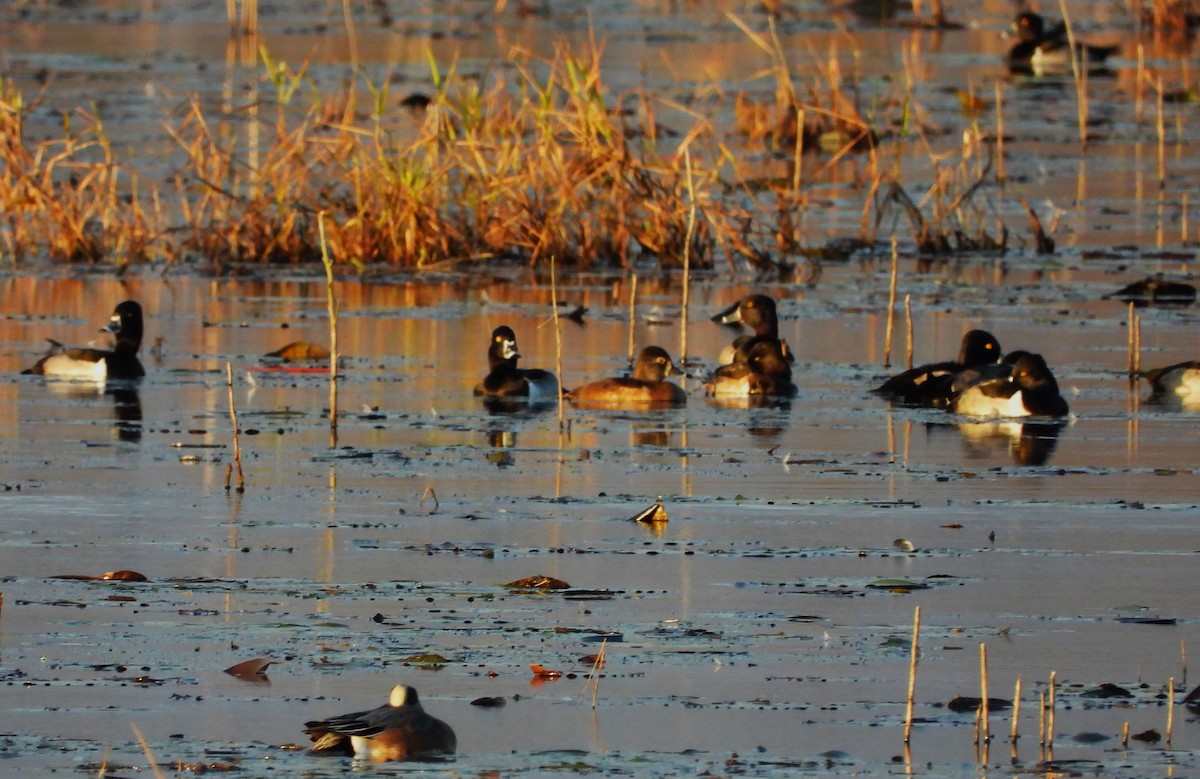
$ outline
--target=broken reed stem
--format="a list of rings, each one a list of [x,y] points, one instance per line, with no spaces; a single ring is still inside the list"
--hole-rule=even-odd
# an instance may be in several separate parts
[[[1136,315],[1133,301],[1128,302],[1128,337],[1127,372],[1131,380],[1136,379],[1135,366],[1136,362],[1135,353],[1135,323]]]
[[[1121,738],[1122,748],[1127,750],[1128,746],[1128,742],[1130,726],[1128,721],[1124,721],[1122,729],[1122,734]]]
[[[1049,679],[1049,688],[1047,704],[1048,704],[1046,739],[1047,751],[1053,751],[1055,719],[1056,699],[1056,672],[1051,671]]]
[[[1175,679],[1173,676],[1169,678],[1167,693],[1167,711],[1166,734],[1166,744],[1169,749],[1171,747],[1173,730],[1174,693],[1175,683]]]
[[[986,644],[980,643],[980,652],[981,694],[980,716],[981,720],[981,741],[985,746],[990,742],[989,716],[988,685],[987,651]]]
[[[605,637],[597,654],[591,673],[593,680],[593,693],[592,706],[593,710],[597,708],[598,694],[598,690],[600,679],[600,671],[604,664],[605,653],[607,641]]]
[[[1039,693],[1039,745],[1042,749],[1044,754],[1044,748],[1046,743],[1046,739],[1045,735],[1046,731],[1046,693],[1043,691]]]
[[[1060,11],[1066,31],[1073,79],[1076,88],[1077,106],[1077,117],[1081,147],[1087,148],[1087,92],[1085,79],[1086,62],[1082,69],[1079,60],[1080,58],[1075,46],[1075,41],[1066,3],[1066,0],[1059,0]]]
[[[1140,329],[1141,323],[1141,316],[1135,312],[1133,320],[1134,344],[1134,369],[1135,376],[1140,370],[1140,359],[1141,337]]]
[[[239,494],[244,492],[245,484],[242,463],[240,440],[240,430],[235,407],[233,377],[231,363],[227,362],[226,366],[229,410],[233,432],[233,442],[234,462],[236,467],[237,477],[236,490]],[[227,492],[230,488],[230,469],[227,468],[225,488]]]
[[[629,323],[628,346],[628,368],[632,373],[635,363],[635,312],[637,289],[638,277],[636,273],[632,275],[629,300]]]
[[[324,212],[318,212],[318,226],[322,261],[326,276],[327,308],[329,316],[330,330],[330,448],[337,448],[338,394],[337,388],[338,344],[337,332],[338,316],[338,308],[335,296],[333,261],[329,254],[325,231]]]
[[[911,295],[906,293],[904,304],[905,308],[907,345],[906,352],[906,369],[912,369],[913,365],[914,347],[914,335],[911,304]]]
[[[898,270],[898,244],[897,239],[894,235],[891,240],[892,258],[890,277],[889,296],[885,335],[884,368],[890,368],[890,362],[895,310],[895,304]]]
[[[1189,193],[1185,191],[1181,196],[1180,220],[1181,230],[1181,244],[1185,246],[1187,245],[1189,238],[1188,211],[1189,211]]]
[[[131,727],[137,741],[142,748],[147,759],[151,770],[156,779],[166,779],[161,771],[149,745],[136,724],[131,723]]]
[[[904,738],[905,746],[910,743],[913,716],[916,674],[918,659],[921,606],[916,606],[914,612],[914,621],[911,648],[908,689],[906,700],[906,708]]]
[[[559,382],[562,382],[562,344],[560,322],[558,307],[556,279],[556,257],[551,254],[550,261],[552,308],[556,350],[556,372]],[[562,431],[564,424],[564,399],[560,384],[557,401],[558,407],[558,418],[559,430]]]
[[[1021,689],[1021,678],[1019,674],[1015,683],[1013,698],[1013,707],[1010,736],[1010,741],[1015,745],[1019,738],[1018,729]]]
[[[1182,685],[1186,690],[1187,684],[1187,669],[1188,665],[1187,658],[1187,653],[1186,640],[1182,638],[1180,642],[1181,668]],[[2,605],[2,598],[0,598],[0,605]]]
[[[997,181],[1003,184],[1006,180],[1004,145],[1003,95],[1001,79],[996,79],[995,84],[996,128],[996,160],[997,164],[996,173]]]
[[[1166,185],[1165,176],[1165,131],[1164,108],[1164,91],[1162,77],[1155,78],[1157,105],[1157,117],[1156,122],[1157,144],[1158,179],[1160,193],[1164,190]]]
[[[687,350],[688,317],[689,301],[691,247],[695,230],[696,214],[696,201],[695,196],[692,163],[689,149],[685,153],[685,161],[687,186],[689,206],[683,253],[683,280],[681,326],[680,339],[680,356],[681,364],[686,364]]]
[[[1143,117],[1143,89],[1146,82],[1145,55],[1143,44],[1139,43],[1137,47],[1137,65],[1135,83],[1135,104],[1134,108],[1135,120],[1135,126],[1140,127]]]

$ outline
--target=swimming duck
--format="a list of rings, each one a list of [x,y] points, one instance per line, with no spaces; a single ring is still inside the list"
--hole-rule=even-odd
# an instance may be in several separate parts
[[[719,360],[722,365],[746,361],[751,350],[759,342],[779,342],[777,313],[775,301],[767,295],[755,294],[744,298],[737,303],[713,316],[711,320],[723,324],[743,324],[753,330],[754,334],[740,337],[722,351]],[[785,350],[784,354],[792,361],[791,353]]]
[[[100,380],[114,379],[121,380],[132,380],[144,377],[144,369],[137,356],[143,336],[143,318],[141,306],[136,301],[128,300],[117,305],[108,323],[101,331],[114,334],[116,338],[112,351],[88,347],[68,348],[53,340],[51,350],[36,363],[21,373],[63,378]]]
[[[719,367],[704,384],[707,395],[720,398],[763,396],[790,397],[798,390],[792,382],[790,361],[778,342],[765,341],[753,344],[745,362],[735,362]]]
[[[1111,299],[1126,302],[1133,302],[1136,307],[1151,305],[1172,306],[1187,306],[1195,303],[1198,294],[1195,286],[1185,282],[1164,280],[1160,274],[1129,284],[1114,292],[1103,296],[1103,299]]]
[[[987,331],[972,329],[963,336],[957,360],[923,365],[909,369],[890,378],[870,391],[906,405],[927,407],[931,406],[944,407],[957,392],[950,387],[957,374],[973,367],[997,363],[1001,356],[1001,350],[998,340]]]
[[[427,713],[420,704],[415,687],[399,684],[392,688],[388,704],[371,710],[351,713],[305,723],[305,730],[313,741],[310,754],[350,755],[379,762],[450,755],[456,751],[456,735],[449,725]]]
[[[659,346],[647,346],[642,351],[637,360],[632,377],[610,378],[586,384],[568,392],[566,397],[577,404],[618,407],[653,405],[684,405],[688,396],[681,387],[665,380],[667,376],[682,374],[666,351]]]
[[[516,364],[520,356],[517,347],[515,333],[508,326],[500,326],[493,331],[488,352],[490,373],[474,388],[474,395],[492,398],[526,398],[533,401],[556,399],[559,392],[558,380],[553,373],[539,369],[519,369]]]
[[[1157,401],[1177,399],[1186,406],[1200,405],[1200,361],[1186,361],[1163,367],[1140,372],[1138,375],[1147,379],[1152,390],[1151,401]]]
[[[986,377],[967,387],[950,402],[948,410],[954,413],[972,416],[1009,418],[1031,416],[1058,417],[1066,416],[1069,411],[1068,405],[1061,395],[1056,380],[1041,355],[1026,353],[1014,362],[1008,375]]]
[[[1066,25],[1062,21],[1048,28],[1045,19],[1038,14],[1029,11],[1018,14],[1013,23],[1013,28],[1019,40],[1010,49],[1007,60],[1010,72],[1038,75],[1071,72],[1071,62]],[[1101,46],[1076,42],[1075,48],[1080,65],[1091,70],[1102,69],[1108,57],[1120,51],[1120,45]]]

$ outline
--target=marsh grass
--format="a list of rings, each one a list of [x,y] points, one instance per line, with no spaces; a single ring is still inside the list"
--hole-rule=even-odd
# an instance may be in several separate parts
[[[47,256],[54,261],[126,264],[153,261],[205,264],[221,272],[243,263],[314,264],[322,258],[317,213],[326,213],[325,239],[334,262],[343,267],[458,268],[484,262],[558,263],[560,268],[619,267],[651,262],[661,269],[710,269],[721,262],[735,269],[782,270],[813,249],[797,218],[806,206],[801,157],[822,152],[826,168],[847,155],[866,152],[864,231],[872,241],[886,206],[898,203],[910,217],[918,250],[940,252],[1004,246],[983,233],[973,198],[990,174],[990,162],[947,166],[931,151],[934,185],[918,204],[895,174],[878,173],[879,139],[921,133],[912,94],[873,96],[871,117],[859,110],[860,94],[849,89],[832,50],[807,84],[796,84],[774,29],[763,35],[745,29],[770,57],[775,96],[766,102],[739,92],[734,99],[731,135],[716,121],[638,90],[614,96],[602,80],[603,46],[593,43],[575,51],[563,43],[547,61],[517,51],[506,66],[477,77],[430,60],[429,95],[392,96],[388,78],[376,83],[363,75],[334,91],[320,90],[305,66],[292,67],[260,49],[261,77],[246,105],[213,113],[196,100],[175,111],[163,124],[174,153],[170,178],[144,186],[139,171],[116,157],[97,112],[79,110],[65,118],[60,138],[25,144],[21,124],[27,107],[9,85],[0,88],[0,207],[0,251],[13,263]],[[790,175],[752,181],[764,142],[786,155]],[[694,125],[671,132],[657,121],[664,106]],[[865,214],[873,207],[879,217],[870,228]]]

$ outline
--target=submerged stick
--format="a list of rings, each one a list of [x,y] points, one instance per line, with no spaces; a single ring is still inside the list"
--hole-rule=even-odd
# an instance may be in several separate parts
[[[324,212],[318,212],[318,223],[322,261],[326,275],[327,308],[329,317],[330,329],[330,448],[337,448],[338,394],[337,388],[338,344],[337,334],[338,308],[335,296],[333,263],[328,251],[324,223]]]
[[[894,323],[895,307],[898,267],[898,245],[897,240],[894,235],[891,242],[892,250],[892,259],[890,277],[889,298],[885,334],[884,368],[890,368],[890,360]]]
[[[1182,685],[1186,690],[1187,684],[1187,671],[1188,665],[1186,641],[1185,639],[1180,639],[1180,645],[1182,681]]]
[[[908,688],[906,702],[906,708],[904,738],[905,745],[909,744],[910,740],[913,716],[916,672],[918,661],[918,653],[921,607],[916,605],[914,613],[913,635],[912,637]]]
[[[245,482],[243,473],[240,440],[240,430],[235,407],[232,368],[231,363],[227,362],[226,366],[229,410],[233,432],[233,442],[234,462],[236,466],[237,478],[236,491],[243,494],[245,487]],[[227,468],[225,488],[227,492],[230,488],[230,474],[231,468]]]

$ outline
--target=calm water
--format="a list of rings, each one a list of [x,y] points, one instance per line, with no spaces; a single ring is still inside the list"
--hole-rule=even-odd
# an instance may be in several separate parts
[[[114,277],[9,271],[0,282],[0,594],[0,754],[26,773],[145,770],[134,724],[162,762],[239,762],[243,775],[337,775],[345,765],[278,748],[301,741],[304,720],[375,706],[403,679],[460,735],[455,774],[619,771],[657,775],[899,772],[913,607],[923,610],[912,765],[936,777],[1031,772],[1039,759],[1036,701],[1052,671],[1060,683],[1054,757],[1087,771],[1144,775],[1195,770],[1198,723],[1176,706],[1172,746],[1119,742],[1120,729],[1166,731],[1165,686],[1192,687],[1183,653],[1197,644],[1195,413],[1147,404],[1126,385],[1128,310],[1101,295],[1153,272],[1190,276],[1194,229],[1183,195],[1195,190],[1193,105],[1165,106],[1167,184],[1159,196],[1154,123],[1132,97],[1137,41],[1168,89],[1189,87],[1188,48],[1136,35],[1128,18],[1095,3],[1071,9],[1087,38],[1128,41],[1115,77],[1091,80],[1094,142],[1080,152],[1070,85],[1006,79],[1001,69],[1010,5],[986,2],[966,29],[937,34],[876,25],[877,13],[796,2],[779,25],[801,81],[835,56],[868,102],[894,100],[907,53],[925,135],[904,145],[900,170],[918,198],[970,125],[953,90],[970,88],[991,100],[999,78],[1005,105],[1008,188],[988,190],[983,209],[1013,232],[1006,256],[901,263],[900,298],[912,296],[917,362],[950,357],[973,326],[1046,356],[1072,406],[1073,418],[1050,441],[1008,424],[963,424],[941,413],[891,409],[864,391],[889,371],[882,367],[889,263],[878,256],[803,268],[796,282],[712,275],[693,284],[687,353],[701,375],[733,334],[707,318],[750,290],[774,295],[797,363],[798,398],[775,408],[722,408],[705,401],[693,379],[686,409],[642,413],[585,411],[490,414],[469,392],[484,372],[487,334],[501,322],[515,328],[526,366],[554,365],[549,280],[516,269],[462,276],[342,280],[340,419],[337,449],[329,448],[327,379],[252,373],[259,356],[292,340],[327,341],[323,279],[210,280],[183,269]],[[491,16],[492,5],[390,3],[395,28],[357,16],[360,61],[372,78],[392,78],[394,97],[428,86],[426,51],[476,74],[502,68],[514,46],[548,57],[556,39],[603,38],[610,88],[644,87],[695,111],[738,89],[769,96],[768,61],[724,13],[729,10],[764,28],[757,4],[627,3],[596,10],[572,2]],[[115,143],[169,170],[162,122],[193,95],[215,109],[229,84],[243,104],[261,99],[258,67],[227,59],[220,13],[114,2],[59,8],[35,2],[0,12],[0,67],[28,97],[48,86],[26,125],[32,140],[61,131],[63,115],[96,97]],[[147,308],[146,378],[133,397],[20,376],[50,338],[77,344],[94,338],[115,302],[132,296]],[[629,335],[627,276],[601,274],[560,279],[560,298],[591,309],[583,326],[562,322],[563,381],[568,386],[621,371]],[[315,85],[328,90],[347,75],[347,48],[338,6],[263,6],[264,41],[275,57],[309,64]],[[859,232],[866,162],[813,157],[804,168],[812,199],[800,217],[808,246]],[[1007,712],[985,764],[973,748],[972,718],[943,708],[954,695],[979,695],[979,645],[987,644],[991,695],[1008,698],[1019,675],[1023,685],[1018,766],[1010,767]],[[1151,366],[1196,358],[1196,308],[1141,310],[1142,363]],[[680,353],[679,279],[640,278],[635,340]],[[223,489],[232,452],[225,365],[232,364],[248,490],[239,496]],[[1021,196],[1057,227],[1054,257],[1032,256]],[[565,579],[569,595],[512,593],[501,585],[537,573]],[[585,676],[600,633],[614,633],[594,712]],[[275,658],[268,685],[237,680],[221,670],[256,655]],[[671,520],[656,533],[627,520],[661,495]],[[116,585],[52,577],[140,570],[151,582]],[[786,175],[786,163],[762,149],[746,159],[762,175]],[[1083,695],[1108,681],[1134,696],[1116,703]],[[538,685],[530,677],[531,661],[576,676]],[[906,594],[868,586],[889,577],[929,586]],[[659,120],[683,129],[695,121],[665,101]],[[404,663],[429,651],[448,659],[439,671]],[[510,696],[499,711],[470,706],[481,695]],[[1176,625],[1129,624],[1122,617],[1174,617]],[[908,241],[907,226],[890,216],[881,229]],[[905,360],[902,322],[891,362]]]

